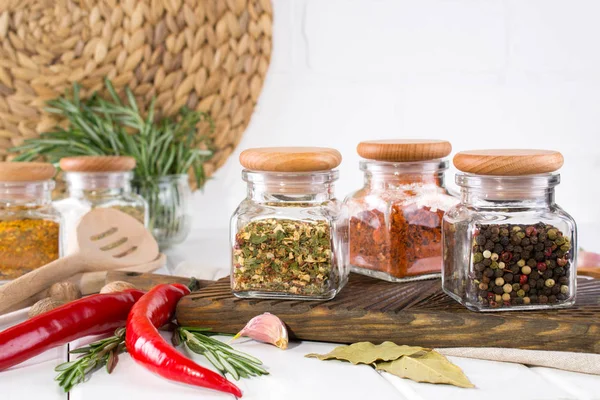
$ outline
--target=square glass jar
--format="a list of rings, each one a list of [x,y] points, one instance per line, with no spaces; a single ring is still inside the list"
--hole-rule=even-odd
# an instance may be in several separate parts
[[[442,280],[443,290],[450,296],[471,310],[481,311],[529,310],[570,306],[574,304],[576,292],[576,271],[577,229],[574,219],[555,203],[555,187],[560,181],[560,175],[543,171],[539,173],[512,175],[487,175],[471,173],[456,174],[456,182],[461,188],[461,203],[446,212],[443,223],[444,265]]]
[[[239,205],[231,219],[230,232],[232,255],[231,285],[234,295],[243,298],[280,298],[304,300],[327,300],[333,298],[346,283],[348,272],[343,261],[346,247],[344,220],[340,213],[340,203],[334,196],[333,184],[338,177],[338,172],[332,169],[340,162],[336,161],[328,169],[316,171],[309,170],[324,167],[318,164],[306,171],[297,171],[297,167],[284,168],[292,171],[243,170],[242,175],[248,186],[247,197]],[[289,148],[285,151],[278,148],[270,148],[269,152],[260,154],[268,159],[270,155],[283,153],[286,163],[297,158],[299,153],[309,154],[311,158],[323,155],[318,148],[305,149]],[[263,168],[245,161],[257,148],[242,153],[242,165]]]

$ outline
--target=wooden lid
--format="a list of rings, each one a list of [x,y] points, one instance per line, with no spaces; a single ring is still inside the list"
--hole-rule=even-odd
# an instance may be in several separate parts
[[[398,139],[396,140],[384,140],[364,141],[359,143],[357,147],[358,154],[363,158],[380,161],[405,162],[424,161],[437,159],[446,157],[451,153],[452,149],[450,142],[441,140]]]
[[[560,152],[548,150],[509,149],[511,150],[476,150],[459,152],[455,155],[453,162],[457,169],[464,172],[482,175],[513,176],[538,174],[554,172],[562,167],[564,160]]]
[[[63,171],[70,172],[120,172],[133,170],[137,164],[134,158],[127,156],[79,156],[77,157],[65,157],[60,160],[60,167]]]
[[[299,172],[322,171],[334,169],[341,163],[342,157],[339,151],[331,148],[309,147],[272,147],[270,148],[259,148],[247,149],[240,154],[239,160],[243,167],[250,170],[258,171],[281,172]]]
[[[0,181],[7,182],[32,181],[43,181],[52,179],[57,171],[51,163],[37,162],[0,162]]]

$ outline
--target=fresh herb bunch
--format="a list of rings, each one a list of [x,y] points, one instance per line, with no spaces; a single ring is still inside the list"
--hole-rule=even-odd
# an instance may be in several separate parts
[[[58,126],[37,138],[28,139],[21,145],[9,150],[19,154],[14,160],[19,161],[29,161],[43,155],[51,162],[58,162],[61,158],[70,156],[125,155],[136,158],[135,178],[140,182],[153,184],[157,178],[169,175],[187,174],[189,170],[193,170],[197,186],[201,188],[207,179],[202,164],[212,157],[210,135],[214,130],[214,123],[207,113],[182,107],[177,118],[164,117],[156,121],[154,98],[144,118],[132,92],[129,88],[125,88],[126,102],[122,102],[109,79],[105,79],[105,86],[110,98],[105,100],[96,92],[87,99],[80,98],[80,85],[74,83],[71,97],[66,96],[49,101],[46,111],[65,118],[69,121],[66,128]],[[208,122],[210,129],[209,135],[197,135],[199,122]]]
[[[210,332],[210,329],[205,328],[183,327],[178,327],[173,335],[173,345],[178,346],[183,342],[188,349],[195,353],[205,356],[211,363],[216,368],[223,374],[228,373],[236,380],[253,376],[269,375],[268,371],[261,367],[262,363],[260,360],[245,353],[238,351],[226,344],[210,337],[218,334]]]
[[[55,380],[59,382],[59,386],[63,388],[65,392],[69,392],[74,386],[84,381],[92,373],[106,365],[107,371],[110,374],[114,369],[118,361],[118,354],[126,352],[125,341],[125,328],[120,328],[115,331],[113,336],[92,343],[87,346],[70,351],[71,354],[82,354],[76,360],[63,363],[56,367],[55,371],[59,372]]]
[[[172,341],[175,346],[182,344],[195,353],[205,356],[222,374],[228,373],[235,379],[266,375],[270,373],[261,367],[262,363],[259,359],[238,351],[226,344],[209,336],[218,335],[205,328],[177,327],[173,333]],[[118,355],[127,351],[125,344],[125,328],[118,328],[112,336],[94,342],[84,347],[72,350],[70,354],[80,354],[80,358],[60,364],[54,370],[59,373],[55,379],[65,392],[69,392],[73,387],[89,378],[91,374],[105,366],[109,374],[114,370],[118,361]]]

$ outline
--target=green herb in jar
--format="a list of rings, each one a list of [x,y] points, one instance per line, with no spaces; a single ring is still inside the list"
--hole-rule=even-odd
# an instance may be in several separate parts
[[[330,226],[327,221],[317,221],[282,219],[266,219],[252,222],[246,225],[236,234],[233,252],[233,291],[255,291],[278,292],[309,296],[326,292],[329,288],[332,269],[332,255]]]

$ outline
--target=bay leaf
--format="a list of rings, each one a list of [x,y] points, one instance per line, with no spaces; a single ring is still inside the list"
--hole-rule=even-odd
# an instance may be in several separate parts
[[[387,361],[396,360],[403,356],[415,355],[421,352],[426,352],[430,350],[422,347],[404,346],[406,345],[399,346],[392,342],[386,341],[379,345],[375,345],[370,342],[360,342],[352,344],[348,346],[339,346],[335,348],[329,353],[320,355],[315,353],[307,354],[306,357],[313,358],[317,358],[321,360],[326,360],[335,359],[348,361],[354,364],[372,364],[377,361]]]
[[[430,351],[423,353],[416,354],[409,356],[404,356],[399,359],[393,361],[381,362],[376,363],[376,369],[388,372],[394,375],[412,380],[418,382],[423,382],[441,384],[448,384],[465,388],[473,388],[474,386],[459,367],[452,363],[445,357],[435,351]]]

